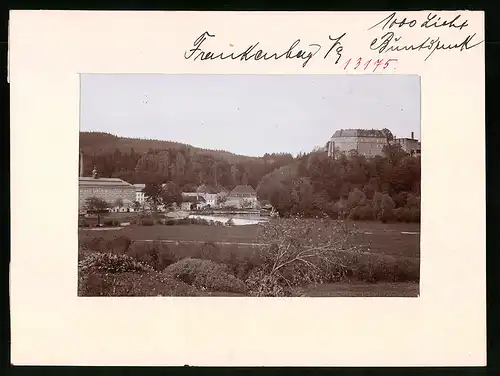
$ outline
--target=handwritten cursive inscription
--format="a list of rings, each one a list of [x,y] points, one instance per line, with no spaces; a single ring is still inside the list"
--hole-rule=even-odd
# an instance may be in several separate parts
[[[430,27],[438,28],[442,27],[455,28],[461,30],[466,27],[469,26],[466,20],[459,24],[460,15],[457,16],[450,21],[445,20],[441,20],[441,18],[436,14],[429,13],[426,20],[420,25],[423,28],[432,28]]]
[[[261,60],[298,59],[303,60],[302,67],[305,67],[314,56],[321,50],[322,46],[316,43],[309,44],[305,47],[298,47],[301,43],[300,39],[295,40],[287,49],[281,52],[267,52],[259,48],[260,42],[253,43],[243,51],[239,52],[231,52],[227,53],[210,51],[205,48],[205,43],[208,38],[215,38],[215,34],[210,34],[207,30],[193,41],[193,47],[184,53],[184,58],[187,60],[191,59],[194,61],[198,60],[202,61],[209,60],[224,60],[228,59],[244,61],[254,60],[257,61]],[[324,57],[326,59],[333,49],[337,56],[336,65],[341,57],[343,49],[341,40],[345,35],[345,33],[336,38],[329,37],[330,41],[334,42]]]
[[[429,13],[426,20],[420,23],[415,19],[408,20],[407,18],[399,19],[396,18],[396,12],[391,13],[391,14],[368,29],[369,30],[373,29],[381,25],[381,30],[390,29],[395,26],[399,28],[406,27],[412,28],[420,24],[420,28],[430,28],[432,27],[437,28],[444,27],[453,28],[461,30],[468,26],[467,20],[459,21],[462,15],[456,15],[453,19],[449,20],[444,20],[436,14]]]
[[[463,18],[461,14],[455,15],[447,18],[436,12],[430,12],[420,19],[409,17],[399,17],[397,12],[393,12],[367,29],[369,30],[378,29],[382,31],[383,35],[372,38],[369,47],[370,51],[376,51],[380,54],[392,52],[390,61],[397,62],[398,60],[394,53],[405,51],[424,51],[428,52],[424,60],[425,62],[437,51],[449,51],[453,50],[461,52],[471,50],[485,41],[479,40],[476,33],[461,33],[469,27],[468,20]],[[330,59],[336,64],[340,63],[345,46],[343,44],[346,34],[345,32],[336,37],[329,35],[326,43],[325,52],[322,52],[323,46],[318,43],[304,43],[301,39],[297,39],[282,49],[274,50],[265,50],[260,41],[250,44],[246,48],[239,50],[230,44],[231,51],[216,50],[213,46],[216,36],[208,31],[205,31],[192,42],[192,47],[184,52],[185,60],[200,61],[231,60],[246,62],[250,61],[289,60],[301,61],[303,69],[321,52],[324,59]],[[416,42],[409,42],[400,35],[396,35],[397,30],[411,30],[415,28],[432,33],[435,29],[446,28],[451,31],[442,36],[429,35]],[[372,61],[376,70],[384,60],[379,56]],[[367,63],[370,68],[373,64],[370,58]],[[349,66],[351,59],[350,57],[347,64]]]
[[[342,35],[336,38],[331,38],[333,37],[329,36],[329,40],[334,42],[330,48],[324,56],[324,59],[326,59],[332,50],[335,48],[335,50],[337,58],[334,64],[338,64],[339,61],[342,56],[343,47],[341,43],[342,38],[347,34],[343,33]]]
[[[462,51],[471,49],[482,43],[482,41],[472,43],[476,35],[475,33],[466,37],[460,43],[446,43],[441,41],[439,36],[435,38],[427,37],[424,41],[414,44],[409,44],[397,43],[401,41],[402,37],[396,37],[394,32],[388,32],[379,39],[374,38],[370,46],[370,50],[376,50],[380,53],[403,51],[417,51],[426,50],[430,51],[424,60],[425,62],[436,50],[450,50],[455,49]]]
[[[469,26],[468,20],[461,18],[462,16],[458,15],[451,19],[445,19],[434,12],[428,13],[426,19],[422,20],[403,18],[398,18],[396,12],[394,12],[369,28],[369,30],[379,27],[382,30],[388,30],[382,37],[373,39],[370,45],[370,50],[377,51],[381,54],[389,52],[410,51],[420,51],[424,50],[429,51],[424,61],[427,61],[437,50],[451,50],[466,51],[478,46],[484,41],[477,40],[476,33],[465,35],[459,32]],[[402,36],[397,36],[393,30],[403,28],[411,29],[418,26],[423,29],[448,28],[456,31],[458,41],[444,41],[439,37],[429,36],[416,43],[404,43]]]

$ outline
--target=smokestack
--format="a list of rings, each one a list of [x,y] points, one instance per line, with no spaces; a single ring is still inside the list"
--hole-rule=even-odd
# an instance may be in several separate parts
[[[79,176],[82,177],[83,177],[83,154],[80,150],[79,154],[80,158],[79,157],[80,161],[79,162],[80,172]]]
[[[414,137],[414,132],[411,132],[411,138],[413,141]]]

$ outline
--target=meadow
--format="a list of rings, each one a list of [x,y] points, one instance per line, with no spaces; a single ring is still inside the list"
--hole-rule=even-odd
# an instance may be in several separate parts
[[[284,292],[283,283],[268,279],[268,275],[256,273],[270,263],[263,256],[266,244],[261,239],[262,225],[233,226],[211,226],[204,224],[182,224],[171,226],[158,224],[146,226],[133,225],[99,231],[79,228],[80,295],[112,295],[139,296],[164,295],[197,296],[249,296],[248,286],[258,286],[252,290],[258,296],[327,296],[418,296],[419,291],[420,249],[420,227],[418,223],[397,223],[333,221],[326,228],[326,236],[337,237],[337,227],[342,224],[349,233],[344,244],[338,249],[355,249],[355,256],[348,253],[337,263],[344,266],[342,270],[323,270],[319,273],[294,268],[281,276],[288,281],[294,280]],[[300,226],[318,227],[315,221],[303,219],[297,222]],[[112,267],[124,262],[132,266],[116,271]],[[89,258],[90,254],[109,255],[113,256],[93,256]],[[297,226],[292,233],[300,233]],[[124,220],[125,215],[114,215]],[[109,269],[101,268],[105,263]],[[297,279],[296,275],[305,276]]]

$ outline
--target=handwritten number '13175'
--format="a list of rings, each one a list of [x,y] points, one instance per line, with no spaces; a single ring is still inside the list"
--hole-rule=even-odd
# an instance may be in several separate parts
[[[384,61],[384,59],[380,59],[374,60],[372,59],[364,60],[361,58],[354,60],[350,57],[344,65],[344,71],[350,66],[354,69],[359,69],[367,70],[370,66],[373,67],[373,72],[375,72],[381,65],[384,70],[388,68],[393,63],[397,62],[399,59],[388,59]]]

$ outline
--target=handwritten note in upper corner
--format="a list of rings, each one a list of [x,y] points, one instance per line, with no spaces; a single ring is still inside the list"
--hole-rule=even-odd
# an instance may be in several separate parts
[[[293,40],[279,49],[267,47],[265,41],[257,40],[251,44],[239,45],[235,42],[230,44],[229,49],[224,50],[221,44],[217,45],[217,35],[209,30],[202,30],[196,37],[190,46],[184,52],[184,59],[198,62],[230,60],[241,62],[263,62],[281,60],[301,61],[301,68],[305,68],[316,59],[330,60],[335,65],[341,66],[344,70],[357,69],[374,72],[390,69],[395,70],[398,62],[405,52],[419,52],[425,62],[438,52],[443,53],[450,51],[466,52],[481,45],[484,41],[477,36],[477,32],[471,29],[467,16],[467,12],[450,16],[450,12],[418,12],[423,16],[410,18],[403,16],[396,12],[386,14],[367,28],[365,32],[374,35],[366,49],[366,56],[379,55],[375,58],[354,56],[349,54],[349,33],[342,30],[335,31],[321,39],[304,41],[300,38]],[[410,42],[407,37],[400,35],[405,31],[414,29],[426,30],[426,36],[416,42]],[[447,35],[448,40],[440,35],[444,29],[452,31],[453,35]]]

